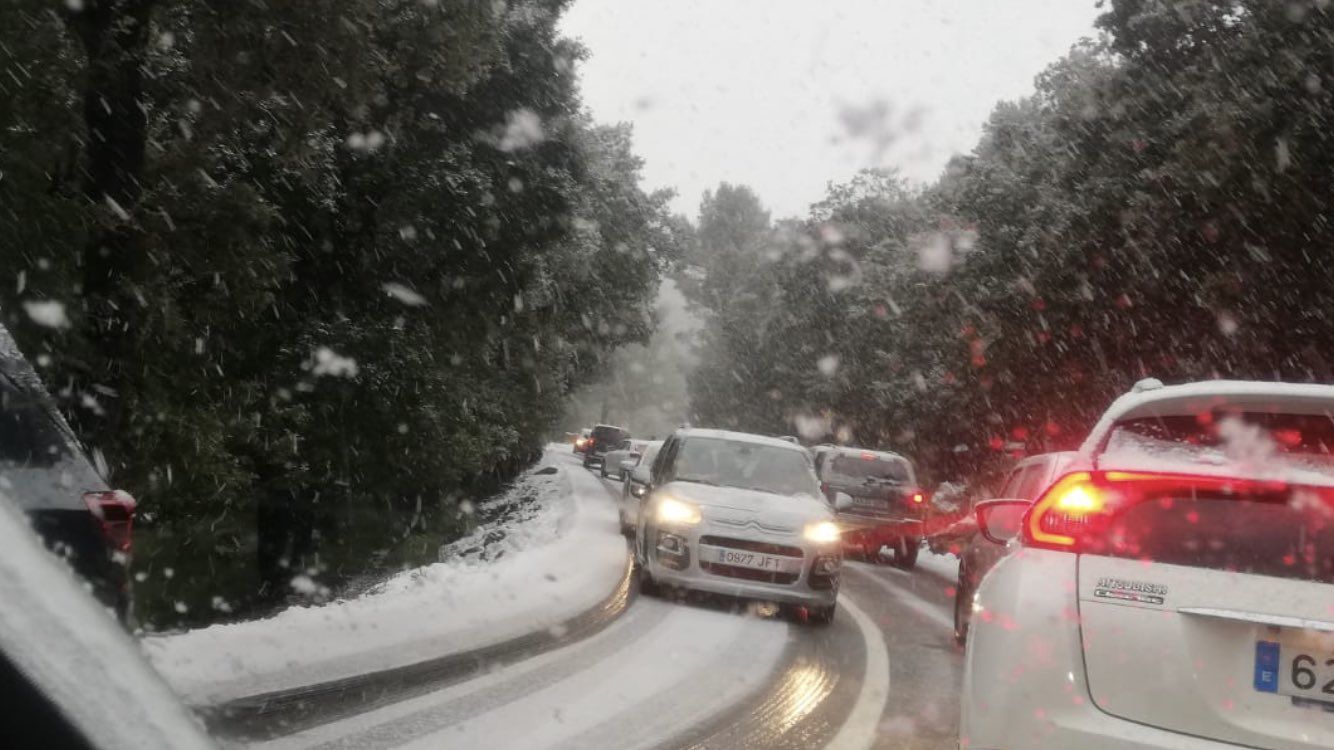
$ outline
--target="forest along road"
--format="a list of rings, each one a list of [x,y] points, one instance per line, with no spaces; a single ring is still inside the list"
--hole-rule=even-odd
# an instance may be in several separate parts
[[[851,562],[845,572],[838,615],[830,627],[810,627],[766,615],[725,600],[691,599],[682,603],[640,596],[617,621],[591,637],[421,696],[253,745],[260,748],[434,748],[439,747],[616,748],[955,748],[962,655],[952,641],[946,560],[923,554],[928,564],[912,572]],[[605,481],[610,503],[620,486]],[[582,472],[571,455],[571,470]]]

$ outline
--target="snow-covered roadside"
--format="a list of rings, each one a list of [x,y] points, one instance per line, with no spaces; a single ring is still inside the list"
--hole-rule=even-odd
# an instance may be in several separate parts
[[[525,476],[541,492],[540,510],[507,529],[505,554],[489,561],[467,554],[397,575],[360,598],[318,606],[294,607],[268,619],[205,628],[180,634],[144,638],[142,645],[151,662],[186,700],[193,705],[214,705],[239,698],[364,674],[485,647],[558,625],[598,605],[617,587],[625,572],[626,549],[618,527],[615,507],[598,479],[578,466],[565,445],[551,445],[539,466],[555,466],[556,474]]]

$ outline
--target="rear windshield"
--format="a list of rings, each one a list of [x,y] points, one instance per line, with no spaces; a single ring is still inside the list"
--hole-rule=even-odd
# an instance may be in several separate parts
[[[625,430],[616,427],[602,426],[598,426],[592,431],[592,436],[598,443],[611,442],[618,442],[628,434]]]
[[[1149,462],[1149,468],[1166,463],[1243,467],[1290,474],[1287,479],[1302,482],[1301,473],[1308,472],[1324,476],[1309,478],[1314,481],[1334,479],[1334,419],[1324,414],[1294,414],[1217,411],[1195,415],[1137,418],[1114,425],[1103,456],[1113,459],[1129,457]]]
[[[1299,490],[1292,496],[1265,501],[1223,497],[1167,497],[1149,500],[1131,507],[1112,522],[1106,540],[1110,548],[1098,551],[1111,556],[1218,570],[1334,584],[1334,505],[1311,490]]]
[[[714,438],[692,438],[684,441],[675,462],[674,479],[730,487],[744,488],[784,495],[805,495],[820,497],[818,485],[806,454],[800,450]]]
[[[827,479],[852,481],[860,483],[870,479],[899,484],[912,483],[912,467],[905,459],[868,454],[840,454],[836,455],[825,463],[826,469],[823,476]]]

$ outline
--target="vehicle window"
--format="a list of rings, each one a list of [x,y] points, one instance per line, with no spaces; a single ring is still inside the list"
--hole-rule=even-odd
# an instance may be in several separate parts
[[[821,496],[808,460],[800,451],[773,446],[722,439],[692,437],[683,441],[674,471],[674,479],[730,487],[749,489],[788,495],[804,494],[814,497]]]
[[[1044,462],[1036,462],[1023,469],[1017,479],[1014,498],[1036,500],[1038,494],[1044,489],[1043,485],[1048,471],[1048,464]]]
[[[904,459],[873,454],[857,454],[837,453],[827,463],[827,469],[821,476],[828,481],[843,481],[859,483],[867,481],[884,482],[895,484],[906,484],[912,482],[912,474],[911,465]]]
[[[7,379],[0,378],[0,461],[26,466],[53,466],[69,454],[69,447],[66,437],[53,421],[41,402],[12,385]]]
[[[1024,471],[1024,467],[1018,467],[1010,472],[1007,476],[998,496],[999,498],[1019,499],[1023,497],[1019,493]]]

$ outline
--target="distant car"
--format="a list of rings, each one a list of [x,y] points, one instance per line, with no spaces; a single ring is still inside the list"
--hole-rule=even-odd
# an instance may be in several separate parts
[[[836,447],[819,451],[814,462],[822,490],[829,502],[836,508],[846,550],[858,552],[869,561],[879,562],[881,547],[893,549],[893,563],[907,570],[915,565],[923,537],[923,527],[925,495],[917,485],[914,467],[908,459],[896,453],[847,447]]]
[[[627,439],[620,442],[615,448],[604,455],[600,470],[601,476],[605,478],[610,476],[620,480],[624,479],[622,468],[622,463],[630,459],[638,459],[648,441]]]
[[[646,497],[651,480],[650,469],[664,441],[652,441],[647,443],[638,459],[634,459],[635,465],[628,471],[623,471],[624,475],[618,513],[622,532],[628,535],[632,533],[638,524],[640,509]]]
[[[1007,549],[975,534],[960,549],[954,608],[954,634],[957,642],[963,644],[966,640],[972,614],[974,592],[985,575],[1007,553]],[[1030,504],[1059,477],[1076,456],[1075,452],[1058,452],[1036,455],[1026,458],[1013,467],[1008,474],[996,499],[1021,500]],[[968,527],[977,530],[975,519]]]
[[[148,664],[136,644],[85,591],[85,583],[43,549],[42,544],[18,509],[36,505],[36,499],[26,499],[9,488],[0,490],[0,588],[4,591],[0,612],[0,686],[6,702],[0,714],[0,732],[5,748],[212,748],[215,744],[205,735],[197,718],[186,708]]]
[[[649,475],[648,496],[638,519],[634,550],[642,592],[651,593],[668,586],[764,601],[794,607],[808,623],[827,624],[834,617],[842,559],[838,526],[821,493],[806,449],[777,438],[718,430],[682,429],[672,435],[656,455]]]
[[[583,429],[579,435],[574,440],[572,444],[574,453],[581,454],[585,452],[590,442],[591,429]]]
[[[631,433],[625,428],[609,425],[599,424],[592,429],[587,443],[583,452],[583,468],[601,467],[604,462],[604,458],[607,453],[615,449],[624,441],[631,437]]]
[[[1166,387],[1150,380],[1112,404],[1059,478],[1033,503],[1003,499],[977,505],[979,527],[991,540],[1015,546],[980,583],[966,650],[959,735],[973,748],[1202,749],[1206,748],[1334,748],[1334,467],[1334,386],[1218,381]]]
[[[0,488],[16,502],[49,549],[66,560],[73,569],[88,582],[95,597],[128,622],[131,598],[128,571],[132,549],[132,531],[136,502],[128,493],[111,489],[86,454],[26,360],[0,357]]]

